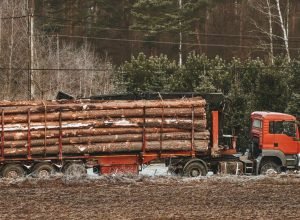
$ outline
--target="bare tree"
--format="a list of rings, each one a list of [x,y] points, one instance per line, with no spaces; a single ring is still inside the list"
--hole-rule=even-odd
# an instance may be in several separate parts
[[[0,99],[27,99],[30,85],[33,99],[53,99],[56,95],[58,91],[62,90],[79,97],[111,93],[114,89],[112,80],[113,78],[113,68],[108,59],[100,59],[86,39],[81,46],[62,40],[57,36],[49,36],[36,28],[28,26],[32,24],[28,18],[32,17],[28,12],[27,0],[0,0],[1,17],[0,24],[1,29],[0,34],[0,46],[1,50],[0,59],[0,65],[1,69],[0,76]],[[29,35],[28,31],[34,29],[34,35]],[[32,74],[28,75],[28,67],[32,70]]]
[[[285,23],[284,20],[280,3],[280,0],[274,0],[276,1],[276,5],[278,13],[279,24],[281,28],[283,35],[283,37],[280,37],[283,39],[285,47],[287,59],[288,59],[288,62],[290,62],[291,58],[290,59],[289,46],[288,33],[289,27],[288,29],[289,23],[289,6],[290,8],[289,0],[286,0],[286,8],[287,6],[286,15],[286,19]]]
[[[82,46],[76,47],[71,43],[61,42],[58,48],[57,45],[57,36],[52,36],[48,37],[44,35],[40,35],[39,38],[35,38],[35,47],[36,47],[34,60],[36,60],[36,66],[39,70],[34,76],[34,84],[36,87],[36,98],[43,99],[53,99],[57,93],[57,91],[62,90],[71,94],[77,97],[86,97],[99,94],[105,94],[112,93],[115,89],[113,85],[113,77],[114,69],[108,59],[100,59],[92,49],[91,45],[86,41],[83,42]],[[56,66],[58,62],[61,66]]]
[[[2,89],[0,91],[0,95],[2,99],[11,99],[26,98],[27,93],[23,91],[27,91],[27,76],[26,72],[28,55],[27,57],[27,47],[28,43],[27,39],[27,29],[26,6],[26,1],[14,0],[0,0],[1,16],[0,24],[1,28],[1,43],[0,66],[2,69],[0,74],[1,78],[0,85]]]
[[[285,49],[288,62],[290,62],[289,44],[288,40],[289,12],[289,0],[287,0],[283,3],[279,0],[267,0],[263,1],[249,0],[249,4],[261,15],[261,17],[257,16],[259,18],[252,19],[252,23],[253,23],[255,27],[257,32],[266,36],[266,38],[260,38],[260,46],[265,49],[268,50],[269,54],[270,62],[274,64],[274,49],[277,46],[274,44],[275,40],[283,42],[283,45],[279,45]],[[280,27],[281,32],[277,33],[274,28],[276,25]],[[285,20],[283,14],[282,5],[284,5],[286,9],[285,12]]]

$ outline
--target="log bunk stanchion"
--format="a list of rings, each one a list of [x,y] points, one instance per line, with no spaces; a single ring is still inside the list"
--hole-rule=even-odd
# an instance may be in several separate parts
[[[162,98],[161,97],[162,105],[162,113],[161,120],[160,135],[160,147],[159,154],[159,158],[161,158],[162,150],[163,133],[164,115],[164,103]]]
[[[45,102],[43,102],[44,108],[44,157],[46,157],[47,140],[47,107]]]
[[[30,113],[31,109],[29,107],[28,109],[27,118],[28,134],[27,132],[28,137],[27,144],[27,159],[30,160],[31,160],[31,111]]]
[[[195,108],[193,104],[192,107],[192,122],[191,137],[191,155],[194,159],[195,155],[195,144],[194,140],[195,134],[195,113],[194,108]]]
[[[146,106],[143,106],[143,133],[142,138],[143,136],[142,145],[142,150],[143,156],[145,155],[146,151]]]
[[[59,113],[59,147],[58,145],[59,149],[59,156],[58,154],[59,160],[61,160],[63,159],[62,152],[62,113],[60,108]]]
[[[1,130],[2,128],[1,133],[1,160],[4,160],[5,156],[4,158],[4,109],[2,109],[1,118]]]

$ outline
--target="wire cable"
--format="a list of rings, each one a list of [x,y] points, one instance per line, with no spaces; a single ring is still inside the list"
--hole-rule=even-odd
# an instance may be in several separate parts
[[[40,35],[35,35],[33,36],[40,37],[38,36],[53,37],[76,38],[79,39],[88,39],[99,40],[112,41],[127,42],[146,43],[160,44],[171,45],[180,45],[180,43],[179,42],[165,41],[143,40],[133,39],[117,38],[97,37],[84,36],[76,35],[72,35],[58,34],[54,35],[48,34],[38,34]],[[262,48],[257,46],[250,46],[236,45],[216,44],[205,44],[191,43],[183,42],[182,45],[191,46],[202,46],[213,47],[232,48],[239,48],[254,49],[266,51]],[[296,51],[300,50],[300,48],[289,48],[289,50],[296,50]],[[275,49],[284,49],[283,45],[282,47],[272,47]]]

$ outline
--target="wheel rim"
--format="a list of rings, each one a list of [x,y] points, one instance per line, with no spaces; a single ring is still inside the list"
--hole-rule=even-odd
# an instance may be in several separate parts
[[[50,176],[50,172],[48,170],[42,169],[44,170],[40,170],[38,173],[38,177],[41,178],[48,178]]]
[[[261,173],[265,175],[269,175],[278,174],[278,172],[276,168],[273,168],[275,167],[271,165],[273,164],[267,164],[263,166],[261,170],[263,171]]]
[[[17,171],[13,170],[12,170],[8,172],[6,176],[8,178],[14,178],[14,179],[19,177],[19,175]]]
[[[191,170],[190,175],[192,177],[196,177],[201,175],[201,171],[198,169],[195,168]]]
[[[274,169],[270,169],[266,170],[265,174],[267,175],[271,175],[278,174],[278,172]]]

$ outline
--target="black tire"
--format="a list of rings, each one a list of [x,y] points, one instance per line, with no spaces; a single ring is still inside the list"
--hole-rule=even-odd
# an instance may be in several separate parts
[[[206,176],[207,172],[207,171],[204,165],[198,162],[193,162],[189,164],[184,168],[183,172],[184,176],[189,177],[195,177],[202,176]]]
[[[265,175],[277,173],[277,174],[281,172],[281,166],[276,163],[272,161],[270,161],[266,160],[268,161],[263,161],[260,168],[260,174]]]
[[[81,177],[86,175],[87,173],[87,171],[84,165],[85,164],[77,163],[70,163],[66,165],[63,170],[64,170],[64,174],[67,176],[74,177]]]
[[[33,167],[32,172],[33,177],[40,178],[48,178],[56,172],[54,167],[51,164],[47,163],[39,163],[37,164]]]
[[[7,165],[3,168],[3,169],[1,173],[1,176],[5,178],[10,178],[12,179],[21,178],[25,176],[25,171],[21,165],[17,164],[9,164]]]

